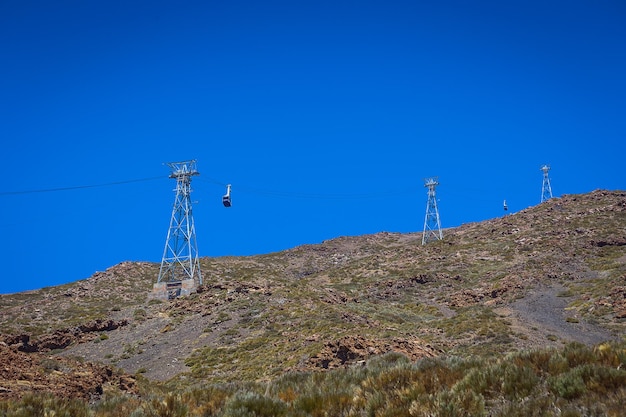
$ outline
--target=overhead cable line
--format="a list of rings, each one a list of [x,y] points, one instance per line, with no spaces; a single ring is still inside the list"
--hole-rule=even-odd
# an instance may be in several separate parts
[[[337,194],[315,193],[307,193],[262,189],[253,187],[243,186],[236,186],[237,192],[242,192],[272,197],[292,199],[305,199],[338,200],[363,199],[381,198],[414,193],[419,189],[415,187],[402,190],[394,190],[382,192],[364,193],[347,193]],[[57,192],[104,187],[134,183],[151,181],[166,178],[165,176],[143,178],[118,181],[104,183],[51,188],[29,190],[11,191],[0,192],[0,196],[20,195]],[[228,184],[209,177],[198,178],[199,181],[215,184],[226,187]]]
[[[239,186],[235,185],[237,192],[245,192],[260,195],[283,198],[306,199],[343,200],[380,198],[415,193],[418,189],[416,186],[408,189],[369,193],[357,193],[353,194],[349,193],[339,194],[311,193],[292,192],[286,191],[267,190],[244,186]],[[223,186],[227,186],[227,184],[211,178],[204,177],[197,180],[211,183]]]
[[[0,196],[29,194],[54,192],[74,190],[83,189],[94,188],[118,185],[141,182],[153,181],[154,180],[167,178],[163,176],[159,176],[157,177],[153,177],[120,181],[106,183],[85,185],[54,188],[42,189],[19,191],[12,191],[0,192]]]

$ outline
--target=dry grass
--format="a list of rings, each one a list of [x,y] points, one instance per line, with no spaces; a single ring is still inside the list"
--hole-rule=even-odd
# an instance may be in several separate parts
[[[574,343],[561,349],[541,349],[516,353],[500,358],[480,358],[462,359],[452,356],[411,362],[401,355],[393,353],[373,358],[362,366],[323,372],[287,373],[266,382],[198,385],[181,390],[169,390],[165,387],[145,387],[141,398],[116,395],[106,397],[95,403],[58,399],[43,395],[26,396],[20,400],[0,402],[0,413],[13,416],[40,415],[104,416],[323,416],[327,415],[348,416],[436,416],[537,415],[560,416],[565,409],[570,416],[601,415],[620,415],[626,396],[626,343],[606,343],[592,348]]]
[[[545,406],[570,410],[570,415],[598,411],[589,406],[602,385],[619,384],[623,375],[593,361],[597,352],[578,347],[572,350],[590,356],[580,365],[570,364],[555,371],[568,351],[529,354],[527,349],[545,345],[561,346],[568,337],[536,324],[520,335],[509,320],[494,313],[494,309],[525,298],[532,288],[561,285],[560,298],[567,304],[569,319],[561,319],[563,325],[587,324],[625,334],[626,322],[620,315],[623,303],[626,249],[621,239],[626,235],[626,193],[601,191],[581,196],[566,196],[506,217],[462,226],[448,231],[444,240],[421,246],[420,234],[381,233],[373,235],[341,238],[271,254],[248,257],[202,258],[206,286],[201,293],[165,303],[147,299],[159,266],[145,263],[123,263],[82,282],[26,293],[0,296],[0,331],[4,334],[44,335],[97,318],[127,318],[132,323],[109,337],[97,337],[99,350],[112,356],[85,359],[135,364],[149,376],[151,371],[142,361],[165,347],[157,341],[175,336],[182,341],[197,337],[194,351],[185,358],[189,373],[176,375],[160,394],[146,393],[142,400],[110,398],[111,410],[123,409],[136,415],[174,415],[183,411],[191,415],[236,415],[255,414],[322,415],[320,404],[337,415],[456,415],[465,414],[518,415]],[[390,352],[381,359],[368,355],[344,362],[347,369],[311,374],[311,360],[333,342],[356,335],[367,341],[396,340],[419,340],[443,357],[413,364]],[[611,405],[624,398],[622,385],[603,403],[609,413]],[[215,401],[195,391],[200,384],[215,395]],[[519,365],[504,365],[502,351],[515,360]],[[151,395],[162,399],[173,388],[165,403],[147,402]],[[370,359],[367,367],[351,368],[356,362]],[[153,333],[135,334],[158,322]],[[567,334],[575,341],[576,329]],[[143,346],[137,340],[151,340]],[[538,364],[544,356],[548,363]]]

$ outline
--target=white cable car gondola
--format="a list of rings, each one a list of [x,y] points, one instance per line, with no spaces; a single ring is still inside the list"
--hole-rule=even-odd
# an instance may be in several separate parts
[[[503,207],[504,211],[507,211],[508,210],[508,206],[507,205],[506,200],[505,199],[503,203]]]
[[[231,207],[231,195],[230,197],[231,190],[231,186],[229,183],[227,186],[227,190],[226,194],[222,197],[222,202],[225,207]]]

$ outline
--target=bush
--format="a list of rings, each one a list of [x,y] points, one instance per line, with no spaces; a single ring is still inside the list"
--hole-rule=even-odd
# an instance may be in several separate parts
[[[95,416],[102,417],[123,417],[127,416],[142,417],[145,415],[141,406],[141,401],[137,398],[125,395],[108,395],[93,405],[93,409],[95,412]]]
[[[367,361],[367,369],[371,371],[379,371],[383,369],[389,369],[390,367],[407,365],[411,363],[409,359],[404,355],[400,353],[396,352],[389,352],[382,355],[372,357],[372,358]]]
[[[625,349],[614,342],[607,342],[598,345],[594,349],[594,353],[599,363],[608,366],[616,368],[622,368],[626,367],[626,349]]]
[[[426,358],[420,361],[416,364],[416,370],[420,372],[420,381],[423,386],[425,393],[432,394],[442,389],[449,389],[462,378],[470,370],[475,367],[475,363],[469,361],[456,358],[451,358],[447,360]]]
[[[80,400],[56,398],[49,394],[38,394],[32,393],[26,395],[20,400],[13,403],[6,404],[6,415],[3,409],[3,415],[14,417],[48,416],[63,417],[90,417],[91,415],[88,405],[85,401]]]
[[[311,379],[311,374],[302,372],[290,372],[285,374],[269,385],[267,391],[268,394],[276,397],[287,403],[291,403],[305,390]]]
[[[574,368],[582,364],[595,362],[595,359],[593,351],[585,345],[578,343],[569,343],[563,350],[563,355],[566,359],[570,368]]]
[[[231,397],[235,391],[235,387],[231,385],[208,385],[206,386],[202,386],[183,393],[183,399],[190,409],[190,415],[207,417],[217,415],[224,407],[229,397]]]
[[[147,318],[147,312],[143,309],[136,309],[134,312],[133,317],[136,321],[141,322],[146,320]]]
[[[310,389],[295,400],[292,407],[297,411],[301,411],[308,415],[315,417],[332,416],[337,416],[346,415],[352,406],[353,395],[352,394],[353,387],[347,385],[343,390],[333,391],[328,391],[326,386],[319,389]]]
[[[577,373],[573,371],[569,371],[558,376],[552,377],[548,380],[548,386],[552,392],[562,398],[569,400],[580,397],[586,390],[585,384],[581,376]]]
[[[297,397],[292,403],[293,409],[297,412],[303,412],[311,416],[338,415],[346,415],[353,405],[355,393],[359,385],[365,378],[367,371],[362,367],[357,368],[340,369],[329,372],[321,373],[314,373],[306,380],[306,384],[301,388]]]
[[[223,415],[225,417],[277,417],[286,416],[288,411],[286,404],[279,400],[275,400],[253,392],[237,392],[226,404]]]
[[[554,407],[555,400],[553,396],[549,394],[543,394],[526,398],[524,401],[512,401],[504,403],[501,407],[491,410],[490,414],[494,417],[537,417],[552,416],[559,415],[551,411]]]
[[[486,416],[485,408],[485,404],[483,396],[467,389],[452,394],[451,391],[443,391],[437,395],[433,405],[434,410],[434,415],[440,417],[459,417],[463,416],[472,417]]]
[[[453,387],[453,392],[460,392],[470,390],[483,396],[489,398],[496,398],[502,396],[508,400],[512,400],[521,399],[530,396],[538,387],[540,383],[540,379],[535,372],[533,368],[529,366],[521,360],[510,360],[510,358],[503,361],[486,366],[479,366],[472,369],[466,374],[466,376]]]
[[[181,398],[181,394],[173,394],[171,393],[166,395],[164,400],[154,399],[144,408],[144,415],[147,417],[184,417],[188,416],[188,407]]]
[[[539,382],[539,379],[535,373],[530,367],[523,365],[517,366],[507,363],[505,363],[503,367],[501,389],[502,393],[507,399],[512,400],[521,399],[530,396],[538,386]]]
[[[59,361],[53,358],[46,358],[41,361],[41,365],[45,372],[49,373],[53,371],[58,371],[61,369],[61,365]]]

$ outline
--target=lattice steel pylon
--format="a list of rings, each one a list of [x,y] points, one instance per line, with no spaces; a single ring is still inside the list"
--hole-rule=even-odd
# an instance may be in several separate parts
[[[202,285],[202,276],[199,263],[195,229],[192,212],[191,191],[191,177],[199,174],[196,168],[196,160],[166,163],[171,169],[170,178],[176,179],[176,194],[158,278],[158,283],[166,283],[170,286],[176,286],[187,280],[193,280],[196,285]]]
[[[543,202],[553,197],[552,192],[550,181],[548,174],[550,167],[549,165],[544,165],[540,168],[543,172],[543,176],[542,191],[541,202]]]
[[[425,179],[425,187],[428,188],[428,199],[426,209],[422,242],[422,245],[434,240],[439,240],[443,239],[436,197],[436,186],[439,185],[437,177]]]

